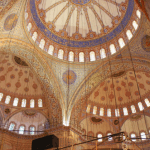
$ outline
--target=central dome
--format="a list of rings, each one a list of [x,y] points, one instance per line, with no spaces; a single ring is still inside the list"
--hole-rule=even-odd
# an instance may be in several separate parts
[[[75,4],[82,5],[86,4],[92,0],[71,0],[71,2]]]
[[[39,1],[35,1],[36,10],[32,6],[31,12],[35,14],[36,11],[39,17],[40,15],[40,19],[45,27],[45,29],[48,29],[52,33],[60,37],[67,39],[69,36],[70,40],[76,41],[77,40],[87,40],[96,39],[107,34],[113,30],[120,22],[124,17],[126,13],[126,9],[128,8],[128,0],[120,0],[116,2],[112,1],[100,0],[102,1],[94,0],[60,0],[52,1],[46,0],[43,0]],[[131,0],[129,5],[133,6],[133,1]],[[131,10],[133,10],[133,7],[130,7]],[[71,45],[75,47],[76,44]]]
[[[28,0],[27,11],[27,22],[28,26],[27,28],[31,35],[33,40],[37,42],[40,48],[44,49],[50,54],[56,56],[61,59],[81,62],[86,61],[94,61],[97,59],[102,59],[106,57],[109,52],[105,52],[106,49],[111,46],[114,50],[109,53],[114,54],[119,49],[118,45],[122,48],[126,45],[125,41],[132,39],[132,34],[135,33],[134,30],[137,30],[138,23],[137,22],[140,18],[140,12],[138,12],[138,17],[136,14],[138,7],[135,5],[134,0],[115,0],[117,1],[109,0],[57,0],[53,1],[47,0]],[[89,56],[91,51],[95,52],[91,54],[96,58],[91,59]],[[126,32],[128,28],[133,31],[128,31],[128,39],[126,39]],[[81,51],[82,59],[78,58],[73,58],[75,55],[79,57]],[[133,30],[132,28],[133,20],[135,20]],[[72,55],[70,60],[69,55],[70,51]],[[119,44],[117,44],[116,40],[120,40]],[[102,55],[96,57],[93,55]],[[98,52],[101,48],[102,52]],[[61,58],[59,54],[60,49]],[[87,55],[86,59],[84,55]]]

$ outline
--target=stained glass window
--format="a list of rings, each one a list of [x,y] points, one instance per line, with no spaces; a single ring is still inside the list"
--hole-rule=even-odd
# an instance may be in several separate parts
[[[101,59],[106,58],[106,56],[105,49],[101,49],[100,52]]]
[[[98,139],[98,142],[102,142],[102,136],[102,134],[98,134],[98,136],[96,137],[100,138],[101,138],[101,139]]]
[[[100,116],[104,116],[104,108],[100,108]]]
[[[6,96],[5,103],[8,104],[9,104],[11,97],[10,96]]]
[[[128,38],[129,41],[133,36],[130,30],[127,30],[126,34]]]
[[[39,46],[41,49],[44,49],[45,41],[44,39],[41,39]]]
[[[35,127],[31,126],[30,127],[30,135],[34,135]]]
[[[43,107],[42,100],[43,99],[38,99],[38,107]]]
[[[48,50],[48,54],[53,55],[54,47],[51,45],[50,45]]]
[[[58,57],[59,59],[63,59],[64,52],[61,48],[58,52]]]
[[[30,102],[30,108],[34,108],[35,103],[34,99],[31,99]]]
[[[34,32],[32,36],[33,41],[36,41],[38,35],[37,32]]]
[[[131,105],[131,109],[132,113],[136,113],[136,110],[134,105]]]
[[[81,52],[79,54],[79,62],[84,62],[84,54],[85,53]]]
[[[1,101],[3,97],[3,93],[0,93],[0,101]]]
[[[141,102],[138,103],[138,104],[140,111],[144,110],[144,108]]]
[[[13,124],[12,122],[9,127],[10,132],[11,131],[14,130],[15,126],[14,122]]]
[[[121,49],[122,48],[126,45],[125,44],[124,41],[121,37],[118,41]]]
[[[95,52],[91,51],[90,54],[90,61],[95,61]]]
[[[111,54],[112,54],[116,53],[116,49],[114,44],[111,44],[110,46],[110,50]]]
[[[135,21],[134,20],[132,24],[135,30],[137,30],[138,26],[137,22]]]
[[[95,105],[93,108],[93,114],[96,114],[97,110],[97,107]]]
[[[74,54],[71,50],[71,52],[69,52],[69,61],[74,61]]]
[[[21,107],[26,107],[26,99],[22,99],[22,102]]]
[[[136,141],[136,139],[134,139],[134,138],[136,138],[136,135],[134,133],[131,134],[131,139],[132,141]],[[133,139],[132,138],[133,138]]]
[[[19,130],[19,134],[24,134],[24,132],[25,126],[20,126]]]
[[[18,104],[19,99],[17,98],[15,98],[13,104],[13,106],[17,106]]]
[[[124,107],[123,110],[124,116],[127,116],[128,115],[128,111],[126,107]]]

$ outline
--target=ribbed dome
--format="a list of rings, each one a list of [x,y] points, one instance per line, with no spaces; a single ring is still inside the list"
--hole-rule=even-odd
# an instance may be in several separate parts
[[[72,61],[77,61],[81,62],[86,61],[93,61],[105,58],[109,53],[113,54],[120,49],[122,49],[126,44],[133,36],[135,30],[137,30],[139,21],[141,17],[140,11],[137,13],[138,8],[134,2],[134,0],[77,0],[57,0],[53,1],[45,0],[28,0],[27,8],[26,13],[27,24],[27,28],[31,35],[33,40],[38,44],[40,48],[45,50],[50,54],[56,56],[61,59]],[[76,57],[80,57],[80,52],[83,52],[82,56],[83,58],[81,61],[80,58],[74,58]],[[115,44],[112,46],[116,49],[112,52],[110,47],[112,47],[111,44]],[[91,55],[96,58],[90,59]],[[72,52],[70,59],[69,52]],[[104,49],[101,53],[100,49]],[[60,54],[58,53],[61,49]],[[92,52],[92,54],[89,53]]]
[[[40,10],[44,10],[44,14],[45,14],[44,20],[48,28],[51,30],[53,26],[55,32],[61,33],[60,36],[64,37],[68,35],[69,37],[73,36],[75,40],[79,40],[79,37],[83,38],[87,38],[88,34],[90,33],[89,39],[90,38],[94,38],[94,34],[96,37],[96,35],[100,36],[106,33],[107,33],[119,23],[119,19],[121,21],[125,14],[128,2],[125,3],[125,0],[121,0],[117,2],[112,1],[100,0],[102,1],[96,0],[85,0],[81,1],[75,0],[69,0],[71,1],[66,0],[60,1],[61,0],[52,1],[46,0],[42,0],[40,4],[39,3],[39,8]]]

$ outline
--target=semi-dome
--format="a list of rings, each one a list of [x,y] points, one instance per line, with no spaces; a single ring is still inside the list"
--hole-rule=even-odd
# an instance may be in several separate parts
[[[27,24],[27,30],[29,31],[32,38],[39,46],[42,49],[58,58],[70,61],[83,62],[94,61],[105,58],[110,54],[112,55],[124,47],[127,43],[133,36],[138,27],[138,24],[141,17],[141,14],[133,0],[119,0],[115,1],[107,0],[109,1],[103,0],[102,1],[96,0],[58,0],[54,1],[44,0],[28,0],[26,12],[25,17]]]

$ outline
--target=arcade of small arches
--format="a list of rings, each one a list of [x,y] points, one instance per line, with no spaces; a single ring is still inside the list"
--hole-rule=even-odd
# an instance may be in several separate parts
[[[102,136],[103,137],[108,136],[108,140],[109,142],[113,142],[113,139],[110,135],[114,134],[108,131],[107,134],[104,135],[100,133],[97,133],[97,137],[102,139],[97,140],[99,141],[97,142],[103,142]],[[136,142],[140,142],[141,140],[138,140],[136,139],[137,135],[135,133],[131,132],[132,133],[129,133],[131,139],[132,137],[132,141]],[[140,137],[142,138],[142,141],[145,141],[147,136],[146,137],[146,132],[140,132]],[[90,130],[87,134],[89,137],[92,136],[94,136],[91,132]],[[89,140],[91,139],[89,138],[88,138]],[[150,134],[150,129],[149,132]],[[125,140],[125,137],[124,138]]]
[[[150,107],[150,103],[148,98],[147,98],[143,100],[145,101],[143,102],[138,102],[137,106],[133,105],[132,105],[129,107],[123,107],[123,110],[122,108],[118,108],[114,110],[110,109],[111,108],[106,109],[104,108],[100,108],[96,106],[91,106],[93,105],[88,104],[86,111],[88,113],[90,113],[94,115],[104,116],[111,117],[127,116],[132,113],[132,114],[134,114],[138,112],[138,111],[142,111],[147,108]],[[129,113],[130,111],[131,113]]]
[[[19,127],[17,132],[15,133],[24,134],[26,135],[26,133],[24,132],[26,128],[25,129],[25,125],[20,125]],[[30,132],[29,133],[30,135],[34,135],[36,133],[34,131],[36,130],[35,126],[31,125],[30,124],[29,130]],[[9,131],[17,130],[16,128],[16,124],[13,122],[11,122],[9,126],[9,130],[8,128]],[[39,130],[40,130],[40,129],[39,128]]]
[[[38,108],[43,107],[42,99],[38,99],[38,101],[36,101],[33,99],[32,98],[29,102],[29,107],[31,108],[40,107]],[[12,105],[12,106],[16,106],[17,107],[19,103],[20,100],[21,102],[21,107],[27,107],[27,103],[28,103],[26,99],[19,100],[19,98],[14,98]],[[4,101],[5,104],[10,104],[11,98],[11,96],[7,95]],[[3,93],[0,93],[0,103],[2,101],[3,97]]]

